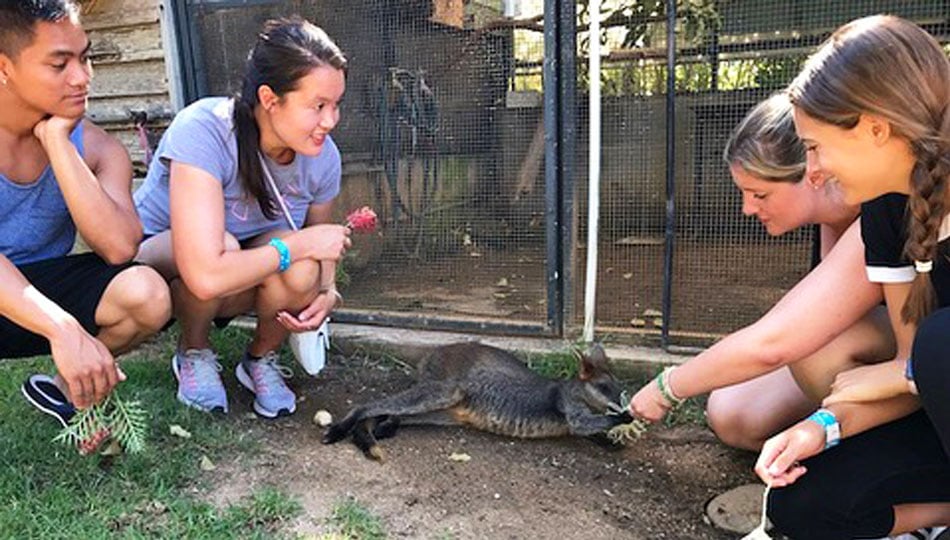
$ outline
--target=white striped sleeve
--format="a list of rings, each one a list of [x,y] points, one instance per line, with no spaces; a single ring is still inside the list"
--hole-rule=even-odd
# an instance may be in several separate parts
[[[873,266],[867,265],[866,269],[868,280],[875,283],[908,283],[914,280],[916,272],[913,266],[890,267],[884,266]]]

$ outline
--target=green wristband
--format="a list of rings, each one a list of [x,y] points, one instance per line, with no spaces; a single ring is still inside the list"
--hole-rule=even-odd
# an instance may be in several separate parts
[[[673,367],[667,367],[659,374],[656,377],[657,384],[662,396],[670,403],[673,408],[679,407],[685,400],[675,396],[669,387],[668,382],[669,373],[673,370]]]

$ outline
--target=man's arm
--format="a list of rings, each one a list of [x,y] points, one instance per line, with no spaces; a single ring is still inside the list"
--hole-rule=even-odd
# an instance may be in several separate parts
[[[103,344],[86,332],[75,318],[37,290],[7,258],[0,254],[0,313],[14,323],[49,340],[52,354],[58,372],[68,386],[67,395],[75,406],[82,408],[93,404],[104,398],[115,384],[124,377],[118,369],[111,354]]]
[[[132,168],[130,159],[125,149],[117,140],[93,123],[85,121],[83,145],[85,149],[85,161],[68,138],[75,121],[55,117],[41,122],[34,131],[48,154],[52,168],[78,231],[90,248],[109,263],[116,264],[133,259],[142,237],[142,230],[131,195]]]

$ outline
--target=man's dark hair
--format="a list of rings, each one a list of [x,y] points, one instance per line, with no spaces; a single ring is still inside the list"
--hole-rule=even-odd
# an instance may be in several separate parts
[[[56,22],[68,17],[78,17],[79,8],[75,0],[0,0],[0,53],[13,58],[25,47],[31,43],[35,36],[35,25],[39,22]]]

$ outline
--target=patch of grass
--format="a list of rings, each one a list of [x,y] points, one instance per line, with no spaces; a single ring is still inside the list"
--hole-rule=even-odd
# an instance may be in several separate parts
[[[387,537],[381,520],[354,498],[348,498],[335,504],[331,515],[327,521],[336,529],[336,533],[340,536],[329,536],[325,538],[337,538],[349,540],[381,540]]]
[[[578,370],[578,362],[575,356],[569,351],[534,355],[529,355],[526,362],[529,368],[543,376],[551,378],[562,379],[569,379],[577,376]]]
[[[0,528],[5,538],[280,538],[282,524],[300,512],[299,504],[277,491],[264,490],[232,506],[219,509],[199,498],[216,478],[214,472],[201,471],[200,462],[203,455],[218,463],[256,454],[259,447],[254,429],[233,416],[214,416],[187,408],[176,401],[176,384],[168,366],[176,337],[170,332],[125,358],[121,364],[129,379],[120,386],[124,398],[139,400],[149,415],[149,431],[145,452],[110,459],[96,456],[80,457],[75,449],[52,441],[61,428],[54,420],[32,408],[20,395],[19,386],[29,373],[54,371],[50,357],[0,362]],[[230,329],[214,333],[215,345],[229,370],[250,337],[244,332]],[[169,425],[178,424],[193,435],[189,440],[169,434]]]

